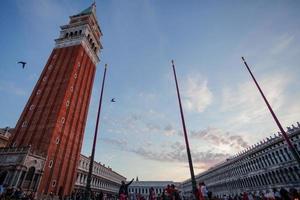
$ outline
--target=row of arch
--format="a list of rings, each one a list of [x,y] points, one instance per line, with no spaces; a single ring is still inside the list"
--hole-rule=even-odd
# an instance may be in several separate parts
[[[128,190],[130,192],[128,193],[143,194],[150,194],[150,187],[136,187],[130,186]],[[163,187],[159,188],[155,188],[155,187],[153,188],[156,194],[160,194],[162,193],[164,189]]]
[[[75,31],[73,33],[73,31],[65,33],[65,37],[63,38],[69,38],[76,37],[82,35],[82,30],[77,31],[77,30]],[[93,40],[90,35],[89,33],[87,36],[88,43],[89,42],[91,46],[91,47],[94,52],[97,52],[98,49],[97,48],[94,41]]]
[[[286,185],[284,184],[298,183],[300,180],[300,173],[299,169],[296,165],[295,167],[281,168],[271,171],[265,173],[257,174],[252,176],[246,177],[239,179],[228,181],[219,182],[219,183],[208,186],[212,191],[228,191],[231,189],[235,188],[235,190],[242,189],[245,191],[245,189],[262,188],[267,186]]]
[[[93,173],[100,174],[106,174],[112,171],[110,170],[109,170],[103,167],[95,166],[93,168]],[[79,164],[82,169],[84,169],[88,170],[89,168],[89,162],[80,161],[80,162]]]
[[[27,171],[23,170],[4,170],[0,172],[0,185],[2,185],[6,184],[10,186],[13,186],[20,187],[24,190],[31,190],[35,191],[37,189],[38,181],[41,175],[41,174],[37,172],[35,167],[30,167]]]
[[[95,177],[92,177],[91,184],[92,187],[102,188],[106,188],[110,190],[118,190],[118,189],[120,185],[116,183],[111,183],[104,181],[103,180],[103,179]],[[78,173],[77,175],[77,179],[76,183],[80,185],[85,185],[87,182],[87,175],[82,173]]]
[[[202,178],[209,179],[211,183],[212,182],[219,180],[225,179],[227,177],[239,176],[253,172],[273,166],[277,166],[286,162],[291,161],[293,160],[292,156],[289,151],[286,147],[275,150],[275,151],[267,153],[266,153],[254,159],[245,159],[241,160],[235,164],[232,164],[225,168],[221,170],[218,170],[217,173],[211,173],[204,177]]]
[[[68,32],[65,34],[65,38],[71,37],[75,36],[80,35],[82,34],[82,30],[77,31],[77,30],[73,32]]]

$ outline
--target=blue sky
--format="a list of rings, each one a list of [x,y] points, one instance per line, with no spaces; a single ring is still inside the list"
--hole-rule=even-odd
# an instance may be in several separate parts
[[[90,154],[100,87],[104,63],[109,63],[96,156],[96,160],[106,164],[129,179],[139,176],[140,180],[171,180],[180,181],[189,178],[189,172],[183,138],[178,105],[170,60],[175,59],[192,153],[196,174],[276,132],[277,128],[239,58],[245,56],[285,128],[300,121],[300,83],[299,79],[300,69],[300,20],[300,1],[215,1],[103,0],[97,2],[97,15],[103,34],[102,43],[104,48],[101,54],[101,61],[97,68],[82,152],[86,155]],[[15,125],[54,45],[54,40],[59,34],[59,26],[68,23],[68,16],[75,14],[89,6],[93,1],[57,0],[9,0],[1,2],[0,22],[1,28],[0,97],[0,127]],[[15,63],[20,60],[28,61],[27,69],[23,70]],[[117,103],[109,103],[112,97],[116,98]]]

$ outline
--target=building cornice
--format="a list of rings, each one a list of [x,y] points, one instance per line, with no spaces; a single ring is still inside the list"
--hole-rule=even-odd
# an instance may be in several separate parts
[[[56,44],[55,43],[55,48],[63,48],[71,46],[80,45],[84,46],[83,47],[86,51],[93,63],[96,65],[100,62],[100,60],[97,54],[91,49],[89,44],[87,40],[84,36],[78,36],[70,39],[62,38],[57,39],[55,40]]]

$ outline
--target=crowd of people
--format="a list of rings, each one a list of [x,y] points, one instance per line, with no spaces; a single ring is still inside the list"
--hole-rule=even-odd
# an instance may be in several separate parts
[[[156,194],[154,188],[152,187],[150,188],[149,193],[148,195],[143,195],[139,193],[135,194],[131,194],[124,199],[123,197],[119,198],[119,200],[128,200],[126,199],[133,200],[181,200],[180,194],[177,188],[173,184],[171,185],[167,185],[167,186],[163,191],[161,194]]]
[[[225,196],[216,199],[227,200],[300,200],[300,194],[295,188],[291,188],[288,190],[287,190],[283,188],[279,189],[274,188],[270,190],[268,190],[265,192],[260,191],[262,192],[253,193],[249,192],[250,193],[244,192],[238,195],[230,196],[223,195]]]
[[[203,182],[198,184],[196,196],[198,200],[300,200],[300,192],[293,188],[287,190],[283,188],[279,189],[274,188],[270,190],[258,192],[244,192],[239,194],[233,195],[225,195],[221,196],[215,195],[209,190]],[[161,194],[156,194],[154,188],[150,188],[149,193],[147,196],[139,194],[128,194],[128,188],[132,181],[128,183],[123,182],[120,188],[119,193],[119,200],[182,200],[180,199],[187,200],[196,199],[192,196],[187,198],[182,196],[177,188],[173,185],[169,185],[165,188]],[[6,185],[0,185],[0,200],[36,200],[35,196],[33,192],[25,192],[20,188],[16,188],[10,187]],[[84,193],[74,193],[67,199],[72,199],[77,200],[84,199]],[[92,199],[99,200],[103,200],[103,193],[96,195],[92,195]]]
[[[294,188],[289,189],[289,191],[284,188],[282,188],[279,190],[275,188],[268,190],[264,192],[263,191],[259,192],[248,192],[250,193],[244,192],[239,194],[233,195],[229,195],[217,196],[219,195],[214,196],[212,192],[208,190],[207,189],[204,183],[202,182],[203,183],[199,183],[199,187],[197,189],[197,195],[199,200],[300,200],[300,192],[299,192]]]
[[[7,185],[0,185],[0,200],[32,200],[36,199],[33,197],[35,196],[33,192],[24,192],[20,187],[16,188],[10,187]]]
[[[179,193],[179,192],[173,184],[171,185],[167,185],[167,187],[163,190],[162,194],[156,194],[154,188],[152,187],[150,188],[148,197],[139,193],[135,194],[128,194],[128,189],[129,185],[133,182],[134,179],[133,178],[130,182],[126,183],[123,180],[119,190],[119,200],[129,200],[127,199],[134,200],[179,200],[181,199]]]

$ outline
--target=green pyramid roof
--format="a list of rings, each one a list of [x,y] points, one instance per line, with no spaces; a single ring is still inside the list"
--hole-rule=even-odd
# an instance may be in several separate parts
[[[86,9],[80,12],[78,15],[83,15],[92,13],[92,6],[91,6]]]
[[[85,15],[89,14],[93,13],[93,12],[95,8],[94,9],[95,5],[93,2],[93,4],[84,10],[74,16]]]

